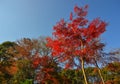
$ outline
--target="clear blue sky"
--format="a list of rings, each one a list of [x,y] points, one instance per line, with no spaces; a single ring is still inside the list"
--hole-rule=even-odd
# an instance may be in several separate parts
[[[107,31],[103,34],[102,38],[103,40],[106,44],[107,49],[118,48],[120,48],[120,0],[0,0],[0,43],[6,41],[15,41],[20,39],[24,37],[32,38],[36,38],[40,36],[50,36],[53,30],[52,29],[53,25],[55,25],[57,21],[58,21],[62,18],[68,19],[69,17],[69,13],[74,10],[73,9],[74,5],[84,6],[86,4],[90,5],[89,6],[88,15],[88,19],[90,19],[90,20],[94,18],[99,17],[105,21],[109,23],[109,24],[107,27]]]

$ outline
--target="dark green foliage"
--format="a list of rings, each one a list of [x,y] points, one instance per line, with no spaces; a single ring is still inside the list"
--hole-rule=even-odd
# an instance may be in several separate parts
[[[7,41],[1,44],[0,45],[0,84],[5,84],[7,82],[9,84],[9,80],[14,76],[7,70],[9,69],[5,69],[10,67],[13,66],[14,59],[12,58],[14,58],[11,52],[10,53],[10,49],[14,48],[15,45],[17,45],[13,42]]]

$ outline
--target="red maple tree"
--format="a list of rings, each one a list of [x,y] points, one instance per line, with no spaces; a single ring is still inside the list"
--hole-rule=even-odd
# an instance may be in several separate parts
[[[38,81],[37,82],[42,84],[46,84],[47,81],[48,83],[48,81],[55,84],[58,84],[58,80],[54,77],[54,74],[57,74],[55,73],[57,68],[56,69],[57,64],[53,59],[52,57],[48,56],[41,56],[38,54],[37,53],[33,59],[33,66],[36,70],[36,77],[35,78],[37,79],[34,79]]]
[[[58,22],[53,28],[54,31],[53,34],[54,37],[52,38],[47,38],[48,43],[47,46],[49,46],[52,50],[52,56],[57,58],[60,62],[65,62],[66,64],[66,68],[69,68],[75,65],[75,61],[74,58],[75,58],[79,59],[85,80],[86,84],[88,84],[84,69],[84,62],[88,62],[92,61],[92,58],[94,58],[94,55],[98,49],[104,45],[100,44],[98,39],[100,35],[104,32],[107,24],[103,21],[99,19],[101,18],[97,18],[90,22],[86,18],[88,6],[87,4],[85,7],[81,7],[75,6],[74,9],[74,13],[71,13],[70,16],[70,21],[66,21],[63,19]]]

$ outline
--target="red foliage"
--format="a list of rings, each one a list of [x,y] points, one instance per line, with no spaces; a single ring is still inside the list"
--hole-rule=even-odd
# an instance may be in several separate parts
[[[73,15],[71,11],[70,16],[70,20],[72,20],[73,19]]]
[[[48,43],[47,46],[49,46],[52,50],[52,56],[57,57],[59,57],[59,61],[65,61],[70,60],[75,57],[79,57],[77,56],[83,57],[86,61],[90,61],[90,58],[93,58],[93,56],[96,52],[102,45],[103,44],[100,44],[98,39],[101,34],[105,31],[106,23],[98,18],[93,20],[92,22],[88,22],[87,18],[86,20],[85,18],[87,14],[87,10],[88,6],[82,7],[84,8],[80,8],[77,6],[74,7],[74,12],[76,16],[74,18],[72,12],[70,15],[70,22],[65,22],[64,19],[60,20],[60,22],[59,22],[53,27],[54,31],[53,33],[54,37],[55,38],[47,38]]]
[[[44,84],[45,84],[45,82],[49,80],[50,81],[54,83],[55,84],[57,84],[57,79],[53,77],[53,74],[51,74],[55,72],[55,68],[54,65],[55,67],[55,62],[53,62],[53,59],[51,57],[47,56],[39,56],[39,54],[36,54],[36,56],[33,56],[36,58],[33,58],[33,67],[37,70],[36,75],[36,79],[39,83]]]
[[[33,59],[33,64],[34,68],[37,68],[39,66],[45,66],[43,67],[48,66],[50,58],[49,56],[42,56],[36,55]]]

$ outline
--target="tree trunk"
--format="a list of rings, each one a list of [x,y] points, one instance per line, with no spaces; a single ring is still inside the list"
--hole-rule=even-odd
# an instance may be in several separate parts
[[[83,58],[81,58],[81,62],[82,70],[85,82],[85,84],[89,84],[88,83],[86,75],[84,67],[84,62]]]
[[[98,72],[102,81],[102,84],[105,84],[101,71],[101,70],[98,65],[96,61],[95,62],[96,66],[98,70]]]

